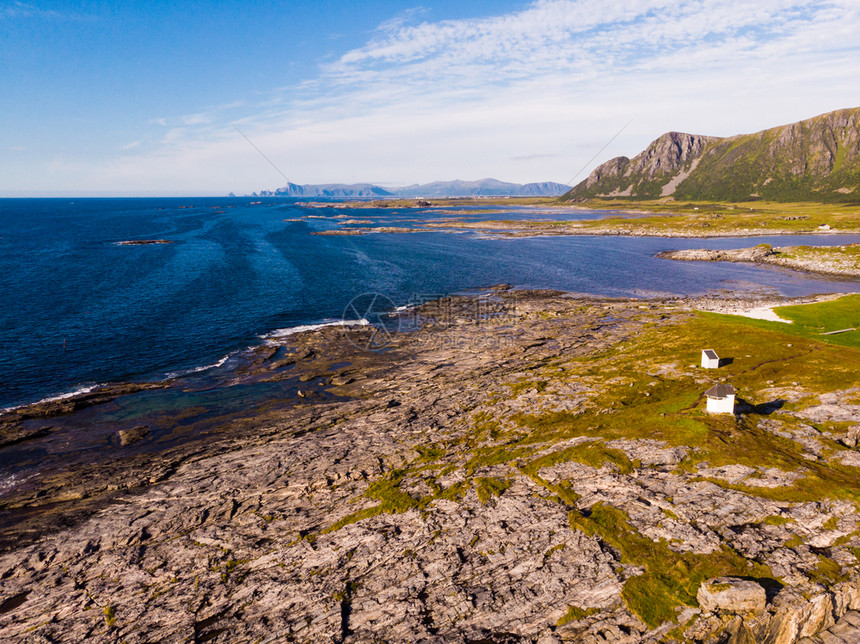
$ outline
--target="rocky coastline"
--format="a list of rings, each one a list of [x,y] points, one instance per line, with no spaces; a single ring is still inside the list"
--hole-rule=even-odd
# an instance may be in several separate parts
[[[724,250],[695,249],[664,251],[657,254],[661,258],[688,261],[759,263],[771,264],[805,272],[850,277],[860,277],[860,244],[826,247],[772,247],[768,244],[761,244],[751,248]]]
[[[860,515],[857,489],[860,388],[825,384],[836,360],[857,376],[857,352],[775,334],[748,338],[695,315],[695,300],[619,300],[499,288],[481,296],[441,299],[408,312],[410,333],[382,333],[372,327],[327,327],[259,347],[245,374],[260,382],[293,379],[303,388],[291,405],[226,420],[217,433],[152,453],[130,453],[36,478],[0,497],[0,639],[25,642],[81,641],[132,642],[170,641],[435,642],[769,642],[788,644],[824,631],[848,633],[860,607]],[[745,399],[738,417],[707,417],[700,410],[706,385],[730,375]],[[704,373],[696,364],[701,345],[717,336],[735,361],[721,373]],[[4,419],[3,436],[37,416],[74,410],[62,408],[20,410]],[[128,450],[156,440],[141,430]]]

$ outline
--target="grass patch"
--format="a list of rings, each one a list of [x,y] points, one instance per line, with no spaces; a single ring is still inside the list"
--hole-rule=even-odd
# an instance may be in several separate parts
[[[333,532],[353,523],[384,513],[400,513],[419,507],[419,501],[401,490],[399,486],[405,476],[405,470],[395,470],[388,477],[372,482],[364,493],[365,497],[380,501],[378,505],[364,509],[346,516],[329,526],[321,530],[319,534],[326,534]]]
[[[512,481],[486,477],[476,477],[474,482],[475,488],[478,498],[482,505],[486,505],[492,498],[501,496],[512,485]]]
[[[830,336],[822,336],[821,333],[849,328],[860,329],[860,295],[854,294],[831,301],[809,304],[774,308],[775,312],[782,318],[792,320],[793,326],[792,333],[796,333],[805,337],[814,337],[820,341],[856,348],[860,348],[860,331],[847,332]]]
[[[842,565],[830,558],[823,556],[819,556],[819,562],[816,568],[808,573],[809,579],[826,587],[845,580],[850,576],[844,573]]]
[[[522,381],[509,385],[511,392],[511,397],[516,397],[525,391],[534,390],[540,393],[544,391],[548,385],[548,381],[544,380],[538,381]]]
[[[708,555],[673,552],[665,541],[656,542],[641,535],[629,523],[625,514],[618,509],[598,503],[585,513],[574,511],[569,514],[571,527],[598,537],[619,553],[621,562],[643,566],[646,573],[629,578],[623,587],[622,596],[630,609],[652,629],[666,622],[677,622],[676,606],[698,607],[696,594],[701,583],[710,578],[722,576],[746,576],[774,579],[770,569],[765,566],[751,562],[724,546],[720,550]]]
[[[569,605],[567,613],[557,621],[557,626],[561,627],[572,622],[580,621],[592,615],[599,613],[599,609],[595,608],[589,608],[585,609],[578,607]]]
[[[634,468],[632,463],[623,451],[607,447],[600,442],[589,442],[569,447],[538,458],[525,465],[524,471],[529,474],[538,474],[541,469],[561,463],[573,461],[598,468],[607,463],[612,463],[617,466],[622,474],[630,474]]]
[[[716,313],[702,313],[701,315],[732,323],[745,328],[745,333],[755,333],[751,329],[758,329],[765,332],[771,332],[785,342],[793,342],[792,338],[801,338],[821,343],[860,349],[860,331],[855,330],[833,335],[821,335],[825,332],[851,328],[860,329],[860,295],[851,295],[829,302],[783,307],[775,307],[774,312],[781,317],[794,322],[790,325],[784,323]]]
[[[430,446],[417,446],[414,448],[419,454],[419,462],[435,462],[445,457],[447,452],[443,449],[432,445]]]
[[[471,476],[474,472],[480,468],[504,464],[526,456],[532,451],[529,447],[511,445],[507,445],[495,446],[477,448],[472,451],[473,457],[466,462],[465,467],[467,474]]]

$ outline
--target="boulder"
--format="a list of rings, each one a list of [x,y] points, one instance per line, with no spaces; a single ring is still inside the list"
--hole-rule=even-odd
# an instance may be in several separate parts
[[[701,586],[697,594],[697,599],[702,609],[711,612],[721,611],[734,612],[747,612],[764,610],[766,605],[766,596],[765,589],[756,582],[732,577],[721,577],[706,581]]]
[[[148,427],[144,426],[137,426],[132,428],[119,430],[118,435],[121,446],[127,446],[133,444],[145,437],[150,431]]]

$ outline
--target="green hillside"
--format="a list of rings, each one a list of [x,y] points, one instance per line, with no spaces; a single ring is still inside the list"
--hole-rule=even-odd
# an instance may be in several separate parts
[[[563,202],[599,197],[642,199],[672,198],[689,200],[734,201],[764,200],[785,202],[793,201],[846,202],[860,201],[860,107],[827,113],[798,123],[774,128],[757,133],[723,138],[698,136],[674,132],[663,135],[650,144],[647,149],[632,159],[618,157],[601,165],[586,179],[563,196]]]

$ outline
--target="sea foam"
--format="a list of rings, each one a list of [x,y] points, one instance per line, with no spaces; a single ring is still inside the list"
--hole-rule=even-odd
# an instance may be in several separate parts
[[[61,401],[92,392],[108,385],[105,383],[81,386],[67,393],[52,395],[33,402],[24,403],[12,406],[0,408],[0,413],[13,411],[34,405],[43,404]]]
[[[260,336],[263,340],[275,340],[293,335],[299,333],[317,330],[323,328],[337,326],[367,326],[371,323],[365,319],[359,319],[357,320],[330,320],[315,324],[303,325],[278,329]]]

